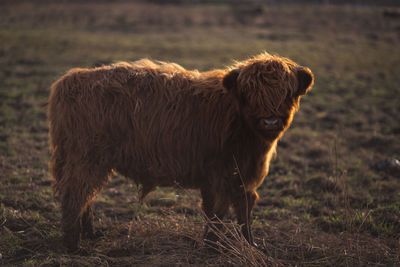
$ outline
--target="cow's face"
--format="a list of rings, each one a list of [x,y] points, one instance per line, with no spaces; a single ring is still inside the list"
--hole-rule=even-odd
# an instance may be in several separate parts
[[[288,128],[299,105],[299,99],[311,89],[314,80],[312,72],[307,68],[299,66],[295,63],[287,59],[273,57],[268,59],[254,60],[248,64],[244,64],[229,72],[225,77],[223,81],[224,87],[234,94],[238,101],[243,118],[256,133],[266,139],[273,139],[277,138]]]

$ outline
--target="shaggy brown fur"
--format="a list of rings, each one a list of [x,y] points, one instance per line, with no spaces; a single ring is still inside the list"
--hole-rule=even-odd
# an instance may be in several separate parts
[[[236,64],[232,68],[207,72],[189,71],[176,64],[143,60],[132,63],[123,63],[91,69],[73,69],[52,85],[48,113],[50,130],[51,172],[55,179],[54,192],[61,202],[64,241],[69,250],[77,250],[81,234],[85,237],[93,237],[93,217],[91,204],[95,195],[105,184],[111,171],[115,170],[142,185],[142,198],[157,186],[175,186],[200,189],[203,200],[202,206],[205,213],[211,219],[222,218],[232,204],[239,223],[243,225],[243,234],[249,242],[253,243],[250,228],[250,218],[254,204],[258,197],[256,191],[267,174],[270,160],[278,140],[289,126],[300,99],[313,85],[313,75],[309,69],[300,66],[288,59],[264,54]],[[211,239],[215,237],[206,231],[206,238]]]

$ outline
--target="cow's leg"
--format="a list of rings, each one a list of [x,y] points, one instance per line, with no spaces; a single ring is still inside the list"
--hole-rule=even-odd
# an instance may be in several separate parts
[[[63,240],[64,246],[67,248],[68,252],[73,252],[78,250],[79,243],[81,231],[81,218],[80,214],[85,204],[85,200],[78,196],[83,194],[75,189],[69,188],[64,190],[63,195],[61,200],[62,220],[62,227],[64,235]]]
[[[58,145],[57,148],[52,151],[50,168],[56,183],[53,184],[54,195],[58,197],[61,203],[62,221],[62,229],[64,234],[63,241],[68,250],[72,252],[77,250],[80,237],[81,227],[79,215],[84,204],[81,200],[81,197],[75,197],[81,195],[80,190],[81,187],[76,182],[73,171],[75,167],[72,161],[67,158],[67,153],[65,153],[62,145]]]
[[[237,218],[239,225],[241,225],[241,230],[246,240],[253,246],[257,246],[253,238],[251,230],[251,226],[252,220],[251,221],[252,211],[258,197],[257,192],[253,191],[245,192],[244,190],[240,190],[234,198],[233,201],[233,205]]]
[[[91,205],[92,200],[96,192],[100,190],[106,182],[108,174],[104,168],[99,168],[99,165],[88,168],[89,164],[80,163],[83,165],[82,166],[76,165],[70,167],[66,166],[63,179],[57,181],[55,185],[56,191],[61,198],[62,222],[62,228],[64,233],[64,237],[63,241],[69,252],[73,252],[78,250],[81,233],[89,237],[93,237],[93,213]],[[83,166],[87,167],[84,169],[81,167]],[[89,172],[85,170],[89,168]]]
[[[218,239],[218,238],[215,232],[219,232],[222,227],[220,220],[222,220],[227,212],[229,208],[230,200],[227,195],[222,192],[217,192],[211,188],[201,188],[202,201],[202,208],[207,219],[208,220],[206,226],[204,235],[204,239],[210,241],[214,244]]]
[[[82,238],[94,239],[96,237],[94,233],[93,222],[93,210],[92,203],[88,204],[82,216]]]

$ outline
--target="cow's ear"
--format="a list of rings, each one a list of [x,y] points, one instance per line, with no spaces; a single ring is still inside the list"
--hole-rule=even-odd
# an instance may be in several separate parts
[[[300,96],[307,94],[307,93],[311,88],[314,82],[314,78],[313,74],[309,68],[300,66],[297,69],[298,86],[297,95],[301,95]]]
[[[229,91],[234,90],[237,86],[237,79],[239,75],[240,72],[239,69],[236,69],[232,70],[224,77],[223,82],[223,86]]]

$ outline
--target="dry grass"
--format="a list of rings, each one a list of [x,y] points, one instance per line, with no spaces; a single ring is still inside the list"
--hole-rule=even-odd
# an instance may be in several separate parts
[[[219,253],[226,258],[226,263],[235,265],[236,264],[244,266],[267,266],[276,265],[277,263],[274,259],[267,256],[261,251],[254,247],[249,244],[241,233],[240,226],[232,222],[228,223],[221,220],[217,220],[217,223],[222,226],[218,228],[210,226],[210,230],[214,235],[218,237],[219,241],[212,241],[206,240],[206,244],[209,248],[214,250]],[[211,223],[209,219],[205,219],[206,222]]]

